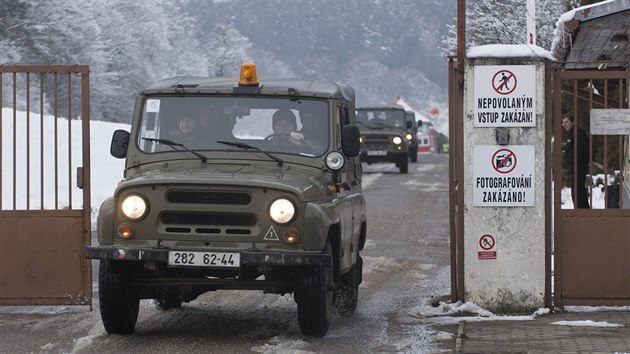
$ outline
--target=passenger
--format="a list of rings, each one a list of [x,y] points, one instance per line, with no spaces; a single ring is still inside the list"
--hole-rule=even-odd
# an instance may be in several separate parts
[[[198,134],[196,130],[196,122],[190,114],[179,113],[177,119],[177,126],[169,133],[169,138],[176,143],[182,144],[188,148],[190,148],[198,143],[197,138]]]

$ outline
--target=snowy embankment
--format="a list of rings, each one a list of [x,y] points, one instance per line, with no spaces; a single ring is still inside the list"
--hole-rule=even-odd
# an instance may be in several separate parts
[[[2,108],[1,159],[2,176],[0,189],[2,198],[2,210],[28,210],[81,209],[83,205],[82,190],[76,187],[76,173],[77,167],[83,166],[82,156],[81,120],[73,120],[69,123],[66,118],[57,118],[57,125],[53,116],[17,111],[15,117],[12,108]],[[109,154],[109,150],[112,133],[117,129],[129,130],[130,125],[126,124],[96,121],[90,123],[90,140],[92,229],[96,227],[96,215],[102,201],[111,195],[123,176],[124,160],[116,159]]]

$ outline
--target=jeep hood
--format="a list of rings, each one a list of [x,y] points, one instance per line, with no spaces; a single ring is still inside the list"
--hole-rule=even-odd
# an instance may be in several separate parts
[[[332,179],[331,174],[312,167],[302,167],[293,165],[283,166],[254,164],[256,165],[228,165],[224,164],[216,165],[209,164],[195,167],[176,165],[144,171],[127,179],[119,185],[115,192],[116,197],[121,190],[131,188],[135,186],[158,185],[221,185],[233,187],[254,187],[286,190],[296,194],[305,201],[320,199],[327,194],[327,185]]]

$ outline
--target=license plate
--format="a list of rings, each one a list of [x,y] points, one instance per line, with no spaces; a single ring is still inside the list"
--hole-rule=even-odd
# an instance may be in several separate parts
[[[205,252],[183,251],[169,251],[168,265],[173,266],[187,266],[210,267],[237,268],[240,266],[240,253],[218,252]]]
[[[385,151],[368,151],[368,155],[377,156],[384,156],[388,153]]]

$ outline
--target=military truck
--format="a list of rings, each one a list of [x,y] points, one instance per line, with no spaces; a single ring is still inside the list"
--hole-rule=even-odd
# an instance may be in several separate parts
[[[417,137],[418,129],[422,124],[422,121],[417,121],[415,118],[415,113],[411,111],[405,111],[405,115],[407,122],[411,123],[411,127],[408,130],[406,136],[409,146],[409,157],[411,162],[417,162],[418,156],[418,141]]]
[[[365,107],[357,108],[357,121],[361,135],[361,150],[360,157],[361,161],[369,164],[385,162],[395,163],[398,168],[400,173],[408,173],[409,151],[409,144],[406,136],[411,128],[411,122],[407,122],[404,108],[397,106],[384,106],[380,107]]]
[[[110,152],[114,157],[126,159],[123,180],[100,208],[98,216],[98,245],[86,247],[86,258],[99,259],[99,298],[101,318],[107,333],[129,334],[135,330],[140,299],[154,299],[158,308],[164,310],[177,308],[206,292],[225,289],[261,290],[265,293],[292,294],[297,304],[297,317],[301,333],[316,337],[325,336],[333,313],[343,316],[351,315],[357,307],[359,285],[362,280],[362,260],[360,253],[366,243],[366,206],[361,187],[360,136],[356,123],[353,88],[332,82],[294,79],[258,79],[255,64],[243,64],[240,79],[189,77],[170,78],[142,91],[137,98],[130,132],[119,130],[113,134]],[[281,120],[294,128],[290,133],[275,131],[271,127]]]

